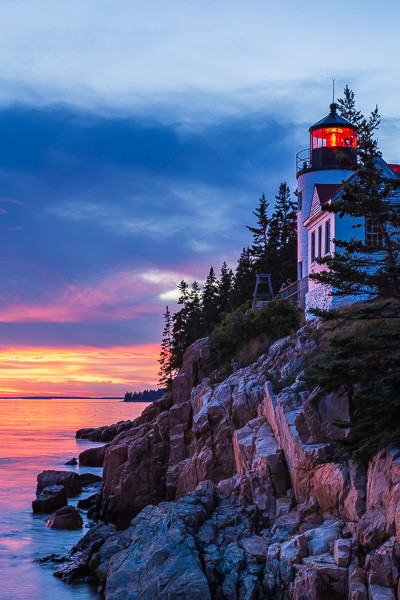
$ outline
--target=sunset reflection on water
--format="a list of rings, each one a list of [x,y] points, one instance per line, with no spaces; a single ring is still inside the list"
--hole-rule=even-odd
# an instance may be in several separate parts
[[[146,403],[126,403],[116,400],[82,400],[74,399],[56,400],[0,400],[0,510],[0,600],[92,600],[99,597],[88,585],[70,586],[52,576],[52,565],[38,565],[37,559],[45,555],[66,553],[85,531],[56,531],[43,526],[47,515],[32,515],[30,502],[35,498],[36,477],[39,472],[46,469],[69,470],[78,470],[78,467],[67,467],[64,462],[96,443],[75,439],[75,431],[82,427],[99,426],[137,417],[147,405]],[[92,472],[101,473],[100,469],[81,468],[80,472]],[[77,500],[69,499],[70,504],[76,504]]]

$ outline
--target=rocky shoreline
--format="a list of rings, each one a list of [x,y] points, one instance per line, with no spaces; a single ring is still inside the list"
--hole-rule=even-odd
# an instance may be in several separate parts
[[[211,381],[203,367],[208,350],[206,340],[199,340],[186,351],[183,368],[173,383],[173,391],[150,405],[137,420],[77,433],[77,437],[106,442],[104,447],[87,450],[80,456],[80,464],[104,463],[102,484],[90,513],[96,522],[55,571],[64,581],[92,581],[108,600],[197,600],[395,600],[400,598],[400,450],[390,447],[375,456],[367,470],[353,460],[338,464],[328,461],[334,450],[326,438],[347,433],[331,424],[334,419],[348,417],[348,404],[345,392],[320,397],[315,390],[305,390],[301,377],[311,354],[318,349],[318,328],[308,325],[293,335],[277,342],[251,366],[238,370],[221,383]]]

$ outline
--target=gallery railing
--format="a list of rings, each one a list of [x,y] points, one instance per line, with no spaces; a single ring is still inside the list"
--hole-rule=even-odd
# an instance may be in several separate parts
[[[296,302],[303,310],[305,307],[305,296],[308,290],[308,278],[307,276],[287,286],[282,289],[276,294],[276,298],[285,299],[289,300],[291,302]]]

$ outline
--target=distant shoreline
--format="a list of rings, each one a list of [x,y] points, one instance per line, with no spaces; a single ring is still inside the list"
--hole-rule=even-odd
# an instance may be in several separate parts
[[[110,399],[121,400],[125,397],[121,396],[116,397],[104,396],[100,397],[66,396],[0,396],[0,400],[5,399],[20,399],[24,400],[27,399],[31,400],[52,399]]]

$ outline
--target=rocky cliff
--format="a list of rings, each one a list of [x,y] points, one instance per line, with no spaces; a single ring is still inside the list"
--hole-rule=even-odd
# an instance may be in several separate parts
[[[98,520],[55,574],[67,580],[93,579],[108,600],[149,599],[226,600],[334,600],[383,600],[400,598],[400,451],[391,447],[379,453],[366,470],[354,461],[338,464],[328,461],[335,450],[326,439],[347,433],[331,424],[335,418],[348,418],[348,400],[341,390],[326,397],[305,388],[300,378],[318,344],[318,330],[308,325],[290,337],[278,341],[254,365],[238,370],[221,383],[214,383],[202,372],[208,341],[199,339],[186,353],[183,368],[174,381],[173,391],[150,405],[136,421],[115,426],[111,433],[85,430],[85,437],[111,439],[105,448],[103,481],[94,513]]]

